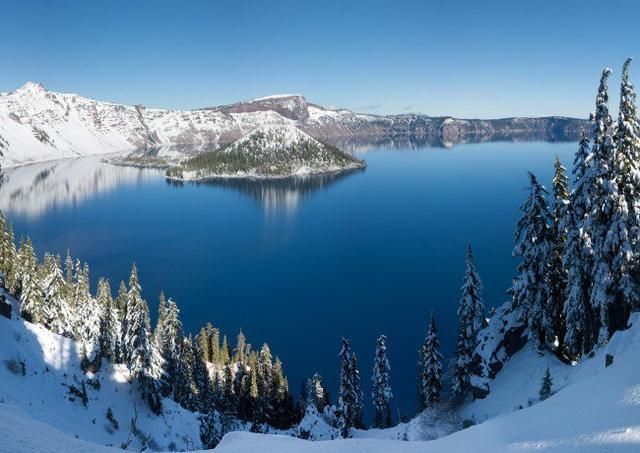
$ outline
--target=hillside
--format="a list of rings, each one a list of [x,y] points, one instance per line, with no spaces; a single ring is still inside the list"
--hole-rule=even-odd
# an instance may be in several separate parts
[[[380,452],[423,453],[457,451],[484,453],[541,451],[548,452],[633,452],[640,446],[640,401],[638,389],[640,334],[640,315],[634,314],[630,321],[632,328],[615,334],[607,346],[575,366],[564,365],[551,355],[540,356],[530,346],[515,354],[495,380],[492,392],[487,398],[470,403],[463,411],[465,417],[476,419],[477,425],[431,441],[421,441],[437,430],[439,424],[424,415],[388,430],[355,431],[353,439],[310,442],[288,436],[234,432],[227,435],[214,451],[224,453],[245,453],[251,451],[270,453]],[[18,319],[8,320],[0,316],[0,363],[0,434],[3,440],[2,451],[69,452],[114,451],[100,445],[118,445],[132,439],[128,449],[139,449],[143,438],[153,440],[148,445],[153,450],[198,448],[198,423],[194,415],[165,400],[167,407],[162,417],[153,416],[126,381],[121,370],[108,364],[98,375],[82,375],[79,368],[79,355],[74,342]],[[554,378],[554,395],[546,401],[537,402],[537,392],[541,375],[548,365]],[[88,398],[87,407],[65,387],[85,380]],[[131,435],[129,426],[135,410],[138,414],[137,425],[143,436]],[[112,409],[120,428],[113,430],[105,415],[108,407]],[[306,428],[322,423],[312,417],[302,421]],[[606,355],[613,357],[613,364],[605,368]],[[99,389],[87,383],[100,381]],[[315,427],[316,432],[326,429],[326,425]]]
[[[292,125],[268,125],[257,128],[233,143],[218,150],[203,153],[167,170],[167,178],[179,180],[197,180],[215,177],[280,177],[326,173],[363,168],[365,163],[341,151],[334,146],[322,143]]]
[[[310,103],[302,95],[277,95],[224,106],[192,110],[172,110],[123,105],[90,99],[76,94],[49,91],[40,84],[29,82],[17,90],[0,94],[0,164],[6,167],[32,162],[166,145],[186,144],[200,146],[204,144],[218,145],[227,144],[260,126],[271,124],[283,124],[294,125],[316,138],[395,136],[417,135],[426,139],[450,145],[468,140],[486,140],[496,137],[503,139],[542,136],[550,140],[577,138],[580,131],[587,123],[583,120],[561,117],[529,118],[511,118],[495,120],[468,120],[413,114],[391,115],[385,116],[355,113],[344,109],[329,109]]]

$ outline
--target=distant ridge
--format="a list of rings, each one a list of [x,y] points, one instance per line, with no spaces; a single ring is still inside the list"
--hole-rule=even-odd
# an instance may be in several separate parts
[[[255,128],[268,124],[287,124],[295,126],[316,138],[396,136],[414,135],[449,144],[454,144],[478,137],[486,139],[496,135],[506,137],[533,134],[574,140],[587,125],[587,120],[555,116],[538,118],[512,118],[485,120],[436,117],[420,114],[376,115],[357,113],[344,109],[334,110],[310,103],[301,95],[273,95],[228,105],[183,111],[131,106],[85,98],[76,94],[48,91],[42,84],[29,82],[15,91],[0,94],[0,164],[6,166],[92,154],[102,154],[130,149],[162,145],[188,144],[193,145],[230,143]]]

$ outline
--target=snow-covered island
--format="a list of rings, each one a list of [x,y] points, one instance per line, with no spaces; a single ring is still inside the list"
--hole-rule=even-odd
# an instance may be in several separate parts
[[[366,166],[365,162],[354,157],[331,145],[320,142],[293,125],[275,124],[258,127],[234,142],[218,150],[203,153],[184,161],[179,165],[169,168],[166,173],[168,179],[184,181],[193,181],[210,178],[226,177],[276,178],[303,175],[310,175],[360,169]]]

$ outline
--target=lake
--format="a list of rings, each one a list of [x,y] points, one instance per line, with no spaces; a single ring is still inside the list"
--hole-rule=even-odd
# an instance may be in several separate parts
[[[344,145],[368,163],[366,171],[312,178],[268,181],[222,180],[199,184],[169,185],[159,170],[115,167],[95,157],[31,165],[5,171],[1,180],[0,207],[14,224],[16,236],[29,235],[40,254],[47,251],[64,254],[67,250],[90,265],[94,288],[98,276],[108,276],[115,292],[119,281],[127,279],[133,261],[138,265],[144,295],[154,312],[160,290],[178,302],[185,330],[194,333],[209,320],[232,339],[241,328],[256,349],[265,341],[282,360],[294,395],[298,395],[304,379],[317,371],[325,377],[335,400],[339,370],[338,356],[341,336],[349,337],[358,356],[368,415],[371,411],[370,380],[376,337],[383,333],[387,336],[392,375],[394,412],[414,413],[417,351],[425,335],[429,314],[435,312],[444,356],[451,357],[456,339],[456,314],[467,243],[472,242],[488,308],[502,303],[515,271],[515,261],[511,256],[514,229],[528,181],[526,170],[532,171],[550,188],[554,158],[557,153],[569,170],[577,144],[535,142],[462,144],[450,149],[400,142]]]

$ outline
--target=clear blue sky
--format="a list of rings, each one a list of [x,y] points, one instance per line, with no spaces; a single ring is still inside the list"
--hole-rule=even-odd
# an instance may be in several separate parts
[[[49,1],[7,0],[0,3],[0,91],[12,90],[28,80],[41,81],[51,90],[77,92],[86,96],[123,103],[173,108],[190,108],[231,102],[276,93],[302,93],[315,103],[377,113],[416,111],[434,115],[449,114],[461,117],[488,117],[559,114],[585,117],[591,111],[600,70],[605,64],[618,72],[626,55],[640,57],[640,1],[428,1],[241,1]],[[617,81],[612,79],[611,90],[617,96]],[[634,70],[635,80],[640,85],[640,69]]]

